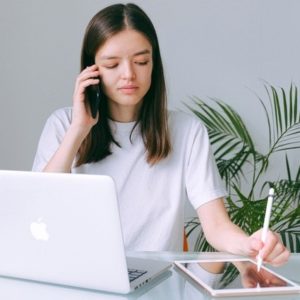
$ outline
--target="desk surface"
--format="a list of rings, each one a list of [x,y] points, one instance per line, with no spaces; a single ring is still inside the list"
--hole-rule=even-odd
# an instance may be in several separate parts
[[[146,285],[142,288],[128,295],[119,295],[65,287],[47,284],[38,283],[21,280],[9,279],[0,277],[0,299],[21,300],[36,300],[40,299],[45,300],[51,299],[60,300],[77,300],[81,299],[88,300],[124,300],[128,299],[153,300],[168,299],[177,300],[193,300],[212,299],[202,289],[193,285],[176,271],[176,270],[172,269],[156,280]],[[131,252],[129,256],[157,259],[161,260],[168,261],[202,258],[223,258],[225,254],[200,253],[147,252],[135,253]],[[276,269],[277,272],[300,284],[300,254],[292,254],[288,263],[284,266]],[[268,296],[254,297],[260,299],[300,299],[300,295],[288,295]],[[230,298],[226,297],[225,299],[236,299],[234,300],[245,299],[250,300],[252,297],[238,297]],[[230,254],[225,256],[232,257]]]

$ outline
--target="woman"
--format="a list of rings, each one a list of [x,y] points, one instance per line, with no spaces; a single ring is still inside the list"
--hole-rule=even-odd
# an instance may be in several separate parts
[[[60,109],[52,114],[46,124],[40,140],[34,164],[33,170],[49,172],[66,172],[110,175],[115,180],[118,193],[125,246],[129,250],[181,250],[184,219],[184,203],[187,198],[196,209],[207,239],[218,250],[255,257],[259,252],[265,261],[278,266],[287,260],[289,253],[275,234],[269,231],[265,245],[260,240],[260,230],[249,237],[238,227],[231,222],[225,210],[223,198],[226,193],[222,185],[211,151],[206,130],[197,118],[176,112],[167,112],[165,83],[158,41],[155,30],[149,18],[139,7],[133,4],[117,4],[105,8],[94,16],[87,27],[83,42],[81,58],[81,72],[76,81],[72,108]],[[92,116],[86,89],[100,84],[101,94],[99,111],[94,119]]]

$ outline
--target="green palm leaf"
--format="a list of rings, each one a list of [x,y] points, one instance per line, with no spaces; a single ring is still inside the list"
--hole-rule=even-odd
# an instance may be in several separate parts
[[[287,231],[282,231],[280,232],[280,236],[284,244],[289,248],[291,252],[300,252],[300,235],[299,230],[295,232]]]
[[[272,122],[268,122],[269,126],[270,138],[270,151],[274,152],[285,151],[291,149],[296,149],[300,148],[300,141],[299,137],[300,129],[300,113],[298,107],[298,90],[296,86],[292,85],[291,84],[289,92],[287,96],[283,88],[280,88],[278,92],[274,86],[264,86],[267,92],[270,106],[269,110],[264,105],[267,119],[269,119],[269,115],[272,115]]]

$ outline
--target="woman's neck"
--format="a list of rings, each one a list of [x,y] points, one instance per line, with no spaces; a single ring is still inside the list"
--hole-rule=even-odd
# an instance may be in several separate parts
[[[135,106],[121,106],[109,105],[109,111],[110,119],[112,119],[114,121],[122,123],[127,123],[136,121],[138,118],[139,107]]]

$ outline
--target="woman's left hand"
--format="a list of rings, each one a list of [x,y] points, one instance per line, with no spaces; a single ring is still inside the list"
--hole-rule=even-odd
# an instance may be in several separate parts
[[[256,259],[259,254],[264,262],[268,263],[274,266],[278,266],[282,265],[287,262],[290,254],[289,250],[284,246],[281,240],[279,235],[269,230],[266,239],[265,243],[261,242],[262,228],[254,233],[249,237],[249,255]]]

